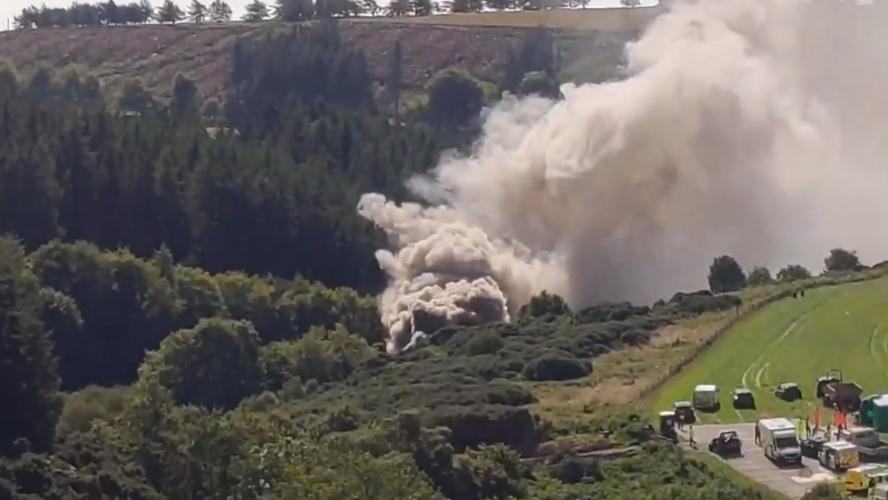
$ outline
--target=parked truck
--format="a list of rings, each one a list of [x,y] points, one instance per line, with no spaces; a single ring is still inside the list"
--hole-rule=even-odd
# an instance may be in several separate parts
[[[888,461],[888,443],[882,442],[879,435],[872,427],[856,426],[852,426],[838,431],[838,438],[849,442],[857,446],[861,459],[868,462],[879,461]]]
[[[796,432],[796,426],[789,420],[785,418],[760,419],[757,424],[760,441],[765,456],[777,464],[800,465],[802,460],[801,447]]]
[[[818,461],[820,465],[836,472],[841,472],[859,466],[859,452],[857,446],[843,440],[824,443],[818,453]]]
[[[719,391],[717,385],[704,384],[695,386],[692,400],[693,402],[694,409],[699,410],[713,412],[720,410]]]

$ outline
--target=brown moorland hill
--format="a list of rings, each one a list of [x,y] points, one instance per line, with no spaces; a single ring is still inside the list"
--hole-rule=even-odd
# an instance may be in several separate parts
[[[509,52],[515,49],[529,30],[538,25],[555,29],[565,60],[569,63],[594,52],[606,52],[606,58],[612,60],[625,41],[634,37],[655,15],[654,9],[637,9],[624,13],[615,12],[623,9],[591,9],[586,11],[519,12],[480,14],[452,14],[425,18],[344,20],[339,23],[342,40],[346,46],[364,52],[373,75],[382,82],[388,74],[392,48],[396,40],[401,40],[403,56],[403,84],[408,89],[420,89],[438,71],[451,66],[460,66],[482,80],[497,81]],[[103,84],[112,88],[125,77],[140,77],[149,90],[161,97],[168,97],[175,74],[184,73],[194,78],[203,94],[209,97],[222,95],[228,79],[232,46],[239,37],[251,37],[283,25],[273,22],[256,24],[232,22],[220,24],[149,25],[27,30],[0,32],[0,57],[10,58],[20,69],[26,70],[37,64],[59,67],[71,64],[82,66],[97,75]]]

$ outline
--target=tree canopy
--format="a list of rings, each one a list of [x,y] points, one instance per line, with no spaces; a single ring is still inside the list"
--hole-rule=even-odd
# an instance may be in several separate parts
[[[829,255],[824,261],[825,268],[827,272],[844,271],[854,271],[859,269],[861,265],[858,257],[855,252],[846,250],[841,248],[836,248],[831,250]]]
[[[715,259],[710,267],[709,277],[708,279],[711,291],[715,293],[721,293],[737,291],[746,285],[746,277],[741,267],[732,257],[725,255]]]

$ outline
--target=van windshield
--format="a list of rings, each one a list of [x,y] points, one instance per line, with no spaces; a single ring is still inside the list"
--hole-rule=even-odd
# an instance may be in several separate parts
[[[781,449],[784,448],[798,447],[799,445],[797,438],[793,436],[794,437],[781,437],[776,439],[775,442],[776,447]]]

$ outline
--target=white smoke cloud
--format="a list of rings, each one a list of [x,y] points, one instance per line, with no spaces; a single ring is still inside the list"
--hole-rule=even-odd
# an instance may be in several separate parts
[[[882,197],[888,188],[888,47],[888,6],[883,2],[861,5],[839,0],[704,0],[679,3],[653,23],[640,40],[626,47],[631,77],[615,83],[563,87],[563,101],[505,98],[486,118],[483,135],[471,156],[444,159],[429,176],[411,180],[409,185],[428,205],[394,203],[375,193],[363,196],[358,211],[389,234],[396,252],[380,250],[376,256],[392,283],[381,299],[383,322],[390,328],[390,351],[400,350],[416,331],[430,331],[444,323],[506,320],[534,294],[546,289],[563,295],[575,308],[601,300],[651,301],[679,290],[705,287],[708,263],[717,255],[731,254],[747,266],[801,263],[818,270],[829,247],[842,246],[858,249],[863,257],[879,261],[888,255],[888,232],[882,229],[888,208]]]

